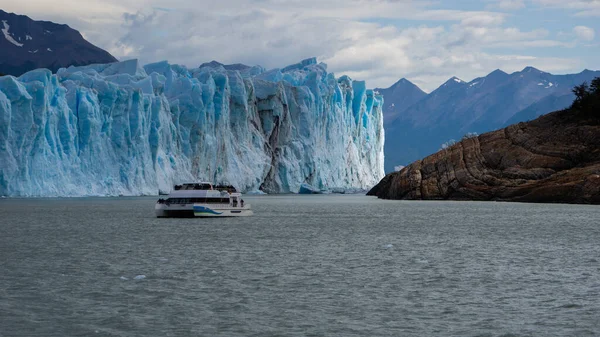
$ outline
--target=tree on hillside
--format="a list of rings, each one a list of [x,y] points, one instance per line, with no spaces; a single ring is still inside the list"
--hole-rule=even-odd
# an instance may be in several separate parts
[[[589,89],[591,94],[596,96],[600,96],[600,77],[596,77],[596,78],[592,80],[591,84]]]
[[[598,117],[600,117],[600,77],[597,77],[592,80],[589,86],[586,81],[580,85],[574,87],[572,90],[576,97],[571,107],[571,109],[582,112],[587,115]]]
[[[588,93],[589,87],[587,83],[588,82],[583,82],[581,85],[575,86],[572,90],[576,97],[574,104],[577,102],[582,102],[580,101],[584,100]]]

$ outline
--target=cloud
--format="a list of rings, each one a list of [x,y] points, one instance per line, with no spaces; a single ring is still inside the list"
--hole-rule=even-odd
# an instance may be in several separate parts
[[[523,31],[513,27],[503,27],[504,16],[486,12],[424,11],[418,16],[431,18],[434,24],[401,29],[395,26],[357,20],[361,17],[351,9],[337,17],[331,17],[327,5],[324,12],[288,12],[276,6],[267,8],[256,7],[245,11],[219,11],[218,15],[202,10],[181,10],[142,12],[125,15],[124,33],[118,44],[118,50],[126,51],[122,57],[140,57],[144,63],[168,58],[171,62],[194,66],[213,59],[226,63],[260,64],[268,68],[281,67],[315,55],[337,74],[347,74],[354,78],[368,80],[369,86],[387,86],[403,77],[418,80],[425,90],[431,90],[453,75],[458,75],[467,79],[482,75],[501,66],[512,69],[514,64],[523,65],[520,59],[497,59],[488,49],[519,49],[556,46],[566,46],[562,42],[547,39],[549,32],[543,29]],[[534,67],[549,63],[542,58],[534,58]],[[449,26],[442,24],[444,19],[453,23]],[[555,60],[560,65],[569,63],[564,60]],[[188,23],[182,27],[181,22]]]
[[[590,41],[594,40],[595,36],[595,32],[592,28],[584,26],[577,26],[573,28],[574,35],[575,34],[579,40]]]
[[[527,48],[558,46],[566,46],[563,42],[545,39],[550,33],[545,30],[537,30],[526,32],[513,28],[491,27],[464,27],[458,24],[448,29],[441,26],[412,28],[398,31],[391,35],[396,39],[383,37],[382,42],[393,41],[391,49],[375,48],[370,44],[354,41],[350,45],[366,45],[365,49],[357,51],[351,55],[342,50],[325,60],[332,70],[345,72],[354,78],[368,78],[371,85],[380,86],[388,86],[402,76],[414,82],[426,91],[431,91],[452,76],[457,75],[466,81],[484,75],[495,69],[500,68],[506,71],[517,71],[529,65],[548,71],[558,71],[563,72],[581,66],[580,61],[567,58],[537,57],[515,53],[506,53],[506,50],[521,50]],[[376,60],[366,65],[359,61],[366,59],[366,50],[369,58]],[[350,59],[355,60],[352,68],[343,63]]]
[[[600,1],[596,0],[571,0],[567,1],[561,0],[533,0],[533,2],[537,4],[545,7],[556,8],[561,8],[568,9],[576,11],[575,16],[582,17],[595,17],[600,16]]]
[[[492,8],[496,8],[502,10],[512,11],[524,8],[526,7],[524,0],[500,0],[495,3],[487,7],[494,9]]]
[[[471,27],[480,27],[500,25],[504,22],[504,16],[502,15],[484,13],[486,14],[481,14],[471,15],[461,20],[461,25]]]
[[[555,58],[548,56],[532,56],[534,48],[574,47],[573,42],[552,39],[548,29],[525,30],[507,24],[508,13],[491,10],[470,10],[440,9],[439,1],[381,0],[238,0],[200,1],[201,5],[195,0],[171,0],[167,3],[160,0],[65,0],[70,10],[65,12],[47,0],[29,0],[20,2],[12,1],[1,7],[41,19],[67,23],[80,31],[92,42],[107,50],[120,59],[137,58],[143,63],[165,60],[192,67],[211,60],[227,63],[259,64],[267,68],[281,67],[315,55],[338,75],[347,74],[354,78],[367,80],[370,87],[387,87],[404,76],[429,91],[455,75],[467,80],[484,75],[497,68],[512,72],[531,65],[547,71],[575,71],[582,63],[576,58]],[[590,32],[577,28],[578,43],[590,40]],[[521,1],[497,1],[494,8],[517,6]],[[554,0],[532,0],[541,2]]]

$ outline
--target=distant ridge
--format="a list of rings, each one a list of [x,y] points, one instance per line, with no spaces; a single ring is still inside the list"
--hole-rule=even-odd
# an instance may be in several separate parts
[[[85,40],[79,32],[66,25],[45,21],[35,21],[26,16],[6,12],[0,9],[0,26],[2,34],[0,34],[0,73],[17,76],[34,69],[45,68],[55,72],[61,67],[89,65],[95,63],[110,63],[118,60],[104,50]]]
[[[199,68],[205,67],[209,67],[213,68],[222,67],[226,69],[227,70],[236,70],[240,71],[245,70],[252,68],[253,67],[243,64],[239,63],[227,65],[214,60],[213,61],[202,63]]]
[[[385,146],[385,172],[392,172],[395,166],[408,164],[435,152],[445,143],[451,140],[459,140],[467,133],[483,133],[515,123],[534,119],[545,113],[566,108],[575,99],[571,89],[585,81],[589,82],[594,78],[600,76],[600,71],[585,70],[577,74],[555,75],[529,66],[520,71],[510,74],[498,69],[483,77],[477,78],[469,82],[465,82],[456,77],[451,78],[429,94],[412,92],[408,89],[394,90],[402,80],[386,89],[377,89],[384,97],[384,125],[386,133]]]

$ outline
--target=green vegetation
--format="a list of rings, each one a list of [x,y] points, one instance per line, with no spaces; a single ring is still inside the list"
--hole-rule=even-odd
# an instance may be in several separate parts
[[[579,111],[589,116],[600,117],[600,77],[596,77],[596,78],[592,80],[590,86],[585,82],[579,86],[575,86],[572,90],[576,97],[571,107],[571,109]]]

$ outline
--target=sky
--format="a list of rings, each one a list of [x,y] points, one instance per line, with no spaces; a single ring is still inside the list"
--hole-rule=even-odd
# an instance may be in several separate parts
[[[375,0],[85,0],[0,0],[0,8],[6,11],[27,15],[36,20],[47,20],[66,24],[80,31],[86,39],[122,60],[137,58],[144,64],[163,60],[192,67],[214,60],[227,64],[238,63],[262,66],[269,69],[286,66],[314,56],[338,76],[345,74],[355,79],[366,80],[369,87],[387,87],[405,77],[429,93],[454,75],[467,81],[499,69],[511,73],[529,66],[557,74],[576,73],[585,69],[600,70],[600,0],[467,0],[445,1]]]

